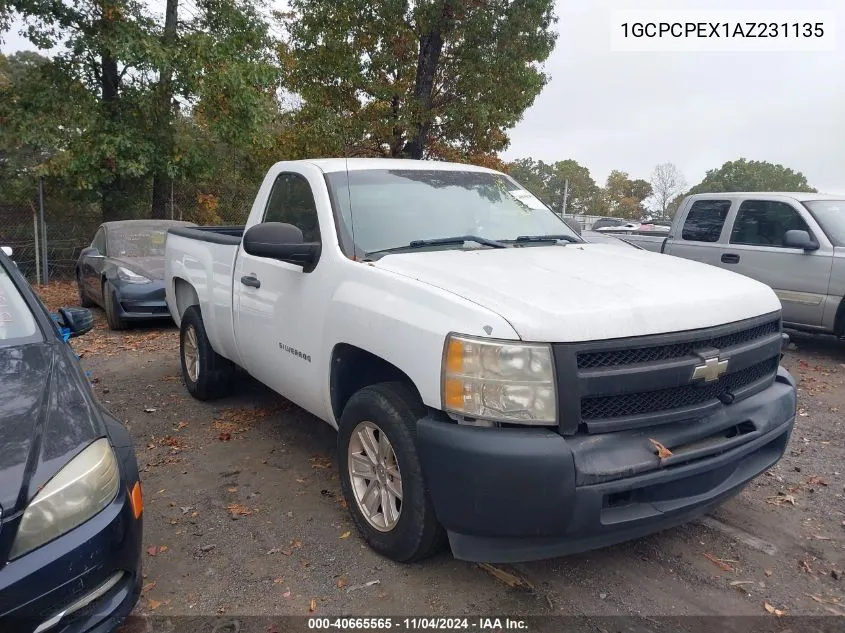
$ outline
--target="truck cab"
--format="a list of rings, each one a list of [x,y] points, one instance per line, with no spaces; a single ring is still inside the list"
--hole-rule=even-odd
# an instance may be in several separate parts
[[[670,235],[661,245],[664,253],[705,263],[742,274],[762,282],[773,289],[781,302],[785,327],[845,336],[845,197],[810,193],[751,193],[698,194],[685,198],[678,209]]]

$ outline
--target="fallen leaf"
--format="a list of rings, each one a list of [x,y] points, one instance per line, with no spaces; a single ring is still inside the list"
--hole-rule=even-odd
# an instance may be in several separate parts
[[[142,594],[147,592],[156,586],[156,581],[151,581],[151,582],[144,584],[141,591]]]
[[[151,610],[155,610],[160,607],[163,603],[164,602],[160,601],[149,599],[148,602],[148,608]]]
[[[147,548],[147,554],[151,556],[155,556],[157,552],[157,547],[155,546],[151,546]]]
[[[809,594],[806,594],[814,600],[819,603],[827,604],[840,605],[840,600],[837,598],[824,598]]]
[[[800,562],[799,560],[799,565],[804,572],[812,574],[814,572],[813,571],[810,566],[806,561],[802,560]]]
[[[345,539],[351,536],[351,531],[347,531],[342,534],[341,534],[339,538],[341,539]]]
[[[662,459],[670,457],[674,454],[658,441],[650,438],[648,439],[657,450],[657,454],[658,458]]]
[[[168,546],[164,545],[163,545],[159,547],[159,553],[164,553],[168,550]]]
[[[295,548],[301,548],[303,545],[302,541],[298,539],[294,539],[291,541],[291,545]]]
[[[151,413],[155,412],[158,410],[155,408],[146,408],[145,407],[144,412]]]
[[[777,609],[772,605],[765,601],[764,606],[766,611],[778,617],[781,617],[787,613],[783,610]]]
[[[807,481],[808,484],[815,485],[827,486],[827,484],[824,480],[824,479],[818,476],[811,476]]]
[[[783,495],[779,495],[767,498],[766,501],[767,503],[778,506],[782,506],[787,504],[796,505],[794,496],[790,494],[785,494]]]
[[[706,552],[705,551],[704,556],[714,564],[724,571],[727,572],[732,572],[734,571],[733,567],[722,560]]]
[[[221,441],[230,441],[231,439],[231,433],[225,432],[221,432],[218,439]]]
[[[488,563],[481,563],[479,566],[500,581],[511,587],[522,587],[533,591],[534,587],[526,578],[519,576]]]
[[[771,569],[766,569],[765,571],[765,575],[768,577],[772,576],[773,572]]]
[[[282,548],[281,553],[286,556],[291,556],[293,552],[291,549],[283,549]]]
[[[289,590],[282,594],[284,598],[289,599],[291,596],[291,591]]]
[[[346,578],[341,576],[337,581],[336,585],[338,589],[343,589],[347,584],[347,582]]]
[[[275,578],[273,582],[275,583],[273,584],[281,584],[284,582],[284,578],[278,577],[280,578]]]
[[[194,511],[196,512],[192,512],[190,516],[193,518],[197,517],[199,514],[199,512],[198,512]]]
[[[248,516],[252,514],[252,511],[241,504],[236,503],[232,503],[227,506],[227,510],[234,516]]]
[[[831,537],[820,535],[814,535],[814,539],[819,540],[828,541],[833,540]]]
[[[312,598],[310,602],[309,611],[310,612],[315,612],[317,607],[317,603],[315,598]]]
[[[306,479],[298,477],[299,478],[296,478],[297,483],[303,484],[306,483]]]
[[[236,493],[238,490],[238,488],[236,487],[231,487],[226,490],[230,493]]]

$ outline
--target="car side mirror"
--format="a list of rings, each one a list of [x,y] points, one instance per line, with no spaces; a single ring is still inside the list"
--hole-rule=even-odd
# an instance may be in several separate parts
[[[104,257],[98,250],[96,247],[91,246],[83,249],[80,253],[80,256],[93,258]]]
[[[59,317],[59,325],[65,328],[69,331],[71,338],[83,335],[91,330],[93,326],[93,316],[90,310],[85,308],[73,307],[64,307],[58,309]]]
[[[309,272],[314,269],[320,256],[321,246],[320,242],[304,242],[302,231],[297,227],[291,224],[275,222],[265,222],[254,226],[247,230],[243,237],[243,248],[246,253],[254,256],[268,258],[302,266],[304,272]]]
[[[806,230],[787,230],[783,239],[783,247],[798,248],[807,251],[817,250],[819,245]]]

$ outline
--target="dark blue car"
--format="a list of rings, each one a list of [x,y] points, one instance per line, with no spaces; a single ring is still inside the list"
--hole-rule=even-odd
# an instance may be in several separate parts
[[[133,441],[123,425],[98,403],[67,338],[83,334],[92,328],[92,316],[86,308],[60,309],[56,316],[50,314],[5,253],[0,253],[0,478],[0,631],[20,633],[72,633],[113,631],[131,611],[140,595],[141,571],[142,507],[141,488]]]

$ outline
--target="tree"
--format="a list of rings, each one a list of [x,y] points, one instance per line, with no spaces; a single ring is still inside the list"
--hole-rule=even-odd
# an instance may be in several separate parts
[[[619,217],[635,219],[640,217],[644,214],[643,201],[652,194],[652,187],[650,183],[641,179],[630,179],[627,172],[612,170],[608,176],[604,190],[604,195],[610,213]]]
[[[669,211],[670,206],[674,198],[684,191],[687,186],[683,175],[673,163],[667,162],[656,166],[651,178],[652,195],[655,204],[660,213],[660,217],[666,217]]]
[[[780,164],[774,164],[764,161],[749,161],[743,158],[737,160],[725,162],[720,168],[708,170],[702,182],[692,188],[689,193],[705,193],[751,191],[772,191],[815,192],[814,188],[810,187],[805,176],[801,172],[797,172]]]
[[[553,0],[344,0],[292,0],[284,23],[291,37],[282,50],[287,87],[302,100],[296,119],[302,135],[299,145],[318,155],[333,154],[489,161],[509,144],[507,131],[516,124],[549,79],[540,68],[555,46]]]
[[[587,213],[598,188],[590,173],[589,169],[581,165],[576,160],[569,159],[558,161],[551,166],[551,175],[548,186],[550,193],[550,205],[557,213],[563,209],[564,192],[568,181],[569,189],[566,206],[567,213],[580,214]]]
[[[506,171],[521,185],[548,205],[551,205],[551,198],[549,188],[552,172],[552,167],[541,161],[536,161],[530,157],[528,158],[518,159],[506,165]]]

